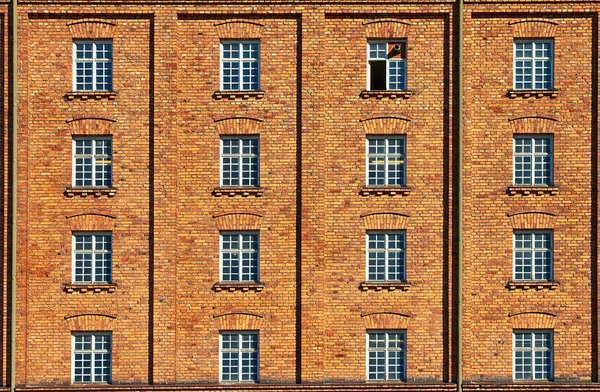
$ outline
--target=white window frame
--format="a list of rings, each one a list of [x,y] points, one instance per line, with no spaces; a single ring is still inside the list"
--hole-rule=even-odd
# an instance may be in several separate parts
[[[112,251],[113,247],[113,237],[111,232],[72,232],[72,282],[75,284],[89,284],[102,283],[100,284],[112,283],[113,269]],[[77,274],[76,275],[77,265],[76,254],[91,254],[92,259],[91,276],[91,280],[76,280]],[[92,236],[92,248],[90,252],[78,251],[76,249],[76,242],[78,236]],[[97,272],[98,263],[102,263],[104,260],[96,258],[101,255],[108,255],[109,273],[109,280],[105,280],[102,274],[98,275]],[[109,250],[96,250],[96,241],[99,236],[109,236],[111,245]]]
[[[513,43],[513,85],[515,90],[531,91],[532,90],[554,90],[554,70],[555,66],[554,55],[554,40],[550,39],[516,39]],[[531,61],[531,68],[527,68],[531,73],[531,88],[521,87],[517,86],[517,61]],[[549,80],[545,80],[538,83],[544,83],[540,86],[536,86],[536,77],[540,76],[536,69],[535,62],[550,61],[550,73],[548,76]],[[517,57],[517,44],[521,43],[532,43],[532,57]],[[550,44],[551,55],[549,57],[539,56],[536,55],[536,44]]]
[[[406,282],[406,254],[407,238],[405,230],[395,230],[393,231],[368,231],[366,235],[366,282]],[[385,279],[369,279],[371,264],[371,260],[369,254],[372,250],[377,250],[377,252],[385,252],[384,269]],[[397,252],[403,255],[402,265],[396,265],[396,269],[401,269],[403,273],[403,279],[398,280],[396,279],[389,279],[390,275],[389,266],[390,268],[390,252]],[[375,248],[371,249],[369,246],[370,239],[370,235],[385,235],[385,249]],[[402,235],[404,243],[405,249],[389,248],[389,235]]]
[[[73,91],[113,91],[114,85],[113,75],[114,67],[114,48],[112,40],[73,40],[73,78],[72,85]],[[92,89],[78,88],[77,84],[77,63],[92,63]],[[92,44],[92,59],[77,59],[77,44]],[[106,44],[111,44],[110,59],[100,58],[97,57],[97,45],[102,45]],[[110,83],[102,82],[101,84],[98,72],[98,64],[102,64],[109,64],[109,70],[102,76],[110,78]],[[102,84],[109,84],[109,88],[97,88]]]
[[[107,384],[111,383],[112,373],[112,332],[72,332],[71,373],[71,382],[74,384]],[[76,356],[79,354],[87,354],[91,355],[91,365],[89,368],[91,380],[89,382],[76,380]],[[98,381],[95,380],[100,367],[96,367],[96,355],[104,355],[108,356],[108,371],[99,375],[104,375],[105,379]],[[76,350],[76,343],[77,337],[91,337],[91,349],[87,350]],[[109,349],[96,349],[96,341],[99,336],[105,337],[109,336]]]
[[[366,337],[366,377],[367,381],[372,382],[392,381],[395,382],[406,382],[407,378],[407,338],[406,330],[368,330]],[[383,379],[371,378],[371,374],[378,374],[370,372],[370,354],[374,352],[384,352],[385,370],[385,376]],[[403,353],[403,360],[401,365],[405,372],[400,372],[400,378],[390,378],[391,373],[390,354],[393,352],[399,352]],[[370,347],[371,335],[375,334],[385,334],[385,347],[382,349]],[[396,348],[390,347],[389,342],[389,338],[390,334],[403,334],[403,346]]]
[[[259,383],[260,361],[260,340],[258,331],[220,331],[219,336],[219,382],[224,383]],[[237,376],[237,380],[224,379],[224,354],[227,353],[238,354],[238,373],[230,373],[230,375]],[[223,339],[225,335],[237,335],[238,339],[238,349],[225,349],[223,343]],[[256,360],[256,365],[245,367],[250,370],[245,373],[242,365],[243,361],[241,357],[244,354],[251,354],[255,352]],[[242,348],[241,342],[244,335],[253,337],[257,349],[249,348]],[[249,374],[254,379],[242,380],[243,374]]]
[[[257,231],[224,231],[220,233],[220,281],[228,283],[255,282],[259,282],[260,276],[260,233]],[[237,280],[225,279],[224,264],[224,253],[238,253],[238,263],[237,272],[239,279]],[[251,263],[249,267],[250,271],[254,268],[256,269],[256,273],[254,275],[255,279],[251,279],[253,274],[250,272],[248,273],[243,273],[242,268],[243,253],[251,253],[255,255],[256,260],[256,264],[254,267]],[[224,235],[238,236],[238,241],[240,245],[240,249],[234,250],[224,250]],[[250,235],[255,237],[257,248],[249,250],[245,252],[242,248],[243,238],[246,235]],[[243,279],[245,275],[249,275],[250,279]]]
[[[220,91],[260,91],[260,84],[261,69],[260,57],[261,46],[259,40],[223,40],[220,44]],[[224,63],[228,62],[238,63],[239,79],[239,89],[232,88],[227,86],[225,80],[225,72]],[[251,63],[251,69],[253,65],[257,72],[256,79],[257,79],[255,87],[251,81],[245,83],[243,80],[244,63]],[[239,45],[239,49],[240,57],[224,59],[224,46],[229,44],[234,45]],[[243,58],[243,44],[256,44],[258,56],[254,57]]]
[[[515,230],[513,233],[513,279],[516,281],[553,281],[554,250],[554,238],[552,230]],[[531,257],[528,261],[528,265],[531,271],[531,279],[517,278],[517,252],[527,252],[527,251],[531,252]],[[536,261],[536,252],[549,252],[550,255],[549,260],[541,259],[545,262],[540,267],[547,269],[546,278],[535,273]],[[532,248],[517,248],[517,234],[531,235]],[[540,248],[536,247],[536,236],[540,237],[543,235],[549,235],[550,247],[548,248]]]
[[[260,140],[258,136],[234,136],[224,135],[220,137],[220,186],[225,187],[230,187],[234,188],[241,187],[260,187]],[[237,173],[238,177],[238,183],[234,185],[224,183],[224,174],[225,158],[238,158],[238,169]],[[239,143],[239,154],[224,154],[224,140],[237,140]],[[247,154],[243,152],[243,147],[244,141],[250,141],[248,140],[256,142],[256,154],[248,153]],[[255,170],[244,170],[244,159],[251,159],[256,158],[256,166]],[[242,183],[247,179],[250,180],[248,185]],[[245,173],[249,176],[244,177]]]
[[[513,333],[513,380],[518,381],[552,381],[554,377],[554,334],[552,330],[515,330]],[[517,352],[530,353],[532,362],[531,365],[531,378],[517,378]],[[547,359],[541,357],[542,353],[546,353],[550,352],[549,364],[549,369],[545,377],[536,377],[535,364],[535,359]],[[517,334],[531,334],[532,347],[527,349],[526,348],[520,349],[517,348]],[[549,335],[549,341],[550,347],[535,347],[535,339],[543,334]]]
[[[406,175],[406,159],[407,141],[405,135],[393,135],[388,136],[382,135],[374,135],[366,137],[366,187],[405,187],[407,182]],[[374,184],[370,183],[370,175],[372,171],[370,169],[371,159],[383,159],[384,171],[384,184]],[[390,161],[391,159],[402,160],[401,169],[399,172],[402,179],[399,184],[390,184],[390,174],[392,173],[390,169]],[[371,141],[382,139],[385,140],[385,154],[380,154],[376,153],[372,155],[369,151]],[[399,153],[394,154],[390,153],[390,140],[399,140],[403,141],[403,150]]]
[[[369,40],[367,43],[367,91],[408,91],[408,65],[407,60],[408,54],[407,39],[393,39],[389,40]],[[391,45],[397,44],[404,46],[404,51],[405,57],[397,59],[389,59],[389,53],[386,48],[386,55],[385,59],[377,57],[371,58],[371,44],[385,44],[387,49]],[[372,86],[371,73],[372,73],[371,66],[371,61],[380,62],[385,61],[386,65],[386,86],[385,90],[374,90]],[[390,62],[398,62],[404,70],[404,74],[401,81],[395,82],[398,84],[403,84],[405,88],[390,88]]]
[[[531,135],[517,134],[513,136],[513,184],[516,186],[553,186],[554,170],[554,144],[553,135]],[[524,179],[522,183],[517,183],[517,157],[527,157],[530,159],[531,171],[531,176]],[[532,148],[530,153],[517,153],[517,139],[527,140],[530,139],[532,143]],[[543,140],[548,141],[549,151],[547,152],[536,152],[536,141],[540,141]],[[548,161],[541,169],[536,170],[536,159],[547,157]],[[549,173],[546,180],[544,180],[543,172],[547,170]],[[536,179],[542,179],[542,182],[536,183]],[[525,182],[529,180],[529,184]]]
[[[72,146],[72,186],[78,188],[108,188],[112,187],[113,181],[113,145],[111,136],[90,136],[80,137],[73,137]],[[77,184],[77,159],[85,159],[87,158],[91,159],[91,177],[92,185],[90,186]],[[77,141],[92,140],[92,154],[77,154]],[[106,154],[96,154],[96,146],[98,141],[110,141],[110,155]],[[108,169],[110,174],[106,175],[106,170],[102,172],[97,171],[97,166],[102,166]],[[108,182],[108,185],[96,185],[97,179],[104,183]],[[85,171],[81,172],[85,174],[89,172]]]

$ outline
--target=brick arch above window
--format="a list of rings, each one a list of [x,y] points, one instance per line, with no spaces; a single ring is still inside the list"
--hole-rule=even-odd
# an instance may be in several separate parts
[[[262,126],[263,120],[253,118],[245,117],[238,118],[228,118],[215,120],[217,131],[220,135],[230,135],[247,134],[256,135],[260,134],[260,130]]]
[[[388,212],[381,212],[379,213],[374,213],[361,215],[366,230],[406,230],[408,225],[408,220],[410,216],[405,214],[396,213]]]
[[[217,323],[218,329],[221,330],[259,330],[261,323],[263,319],[263,316],[258,315],[250,313],[243,313],[230,313],[215,315],[213,317]]]
[[[116,27],[116,23],[112,21],[96,19],[83,19],[67,23],[71,35],[73,39],[109,39],[114,37]]]
[[[360,120],[363,126],[364,130],[366,134],[406,134],[408,130],[410,124],[410,120],[400,117],[373,117],[375,118],[364,119]]]
[[[381,38],[381,39],[388,38],[405,38],[408,36],[410,24],[401,20],[385,19],[380,20],[368,21],[363,23],[365,30],[366,38],[372,39]]]
[[[217,33],[220,39],[261,39],[264,25],[253,21],[243,20],[229,20],[224,22],[216,23],[213,25],[216,27]]]
[[[553,329],[556,323],[557,315],[552,313],[544,312],[519,312],[517,313],[509,314],[509,317],[512,324],[512,329]]]
[[[513,129],[513,132],[517,134],[553,134],[554,132],[555,126],[558,120],[553,118],[548,117],[534,116],[529,117],[524,117],[509,119]]]
[[[380,312],[378,313],[362,314],[361,317],[363,320],[366,329],[407,329],[408,327],[411,316],[399,313],[387,312]]]
[[[512,28],[514,38],[551,38],[555,36],[558,24],[551,21],[539,19],[527,19],[508,23]]]
[[[72,331],[110,331],[114,330],[116,319],[116,315],[100,314],[79,314],[75,315],[65,316],[67,328]]]
[[[507,214],[510,220],[511,225],[513,229],[553,229],[555,225],[556,214],[549,212],[527,211],[516,212]]]
[[[112,128],[116,121],[111,119],[98,117],[85,117],[77,117],[67,121],[72,135],[111,135],[113,132]]]
[[[105,214],[91,213],[89,214],[80,214],[68,216],[66,217],[70,228],[72,232],[87,231],[113,231],[114,229],[116,217]]]
[[[219,231],[240,230],[259,230],[262,222],[262,216],[254,213],[228,213],[224,214],[212,216]]]

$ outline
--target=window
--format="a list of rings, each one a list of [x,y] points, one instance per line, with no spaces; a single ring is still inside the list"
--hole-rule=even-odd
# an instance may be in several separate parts
[[[367,372],[369,381],[406,381],[406,335],[405,331],[374,331],[367,334]]]
[[[252,186],[259,187],[259,141],[258,137],[221,137],[221,186],[228,187]]]
[[[369,137],[367,140],[367,186],[406,186],[405,160],[406,150],[406,140],[404,136],[382,137]]]
[[[405,255],[406,247],[405,232],[378,232],[367,234],[367,281],[406,281],[405,262]]]
[[[73,87],[75,91],[112,91],[112,41],[74,41],[74,78]]]
[[[72,336],[72,345],[73,349],[72,358],[72,379],[74,383],[110,383],[111,379],[111,333],[105,332],[103,333],[74,333]]]
[[[520,381],[525,380],[535,381],[538,380],[552,380],[553,376],[553,335],[552,331],[516,331],[514,334],[514,380]]]
[[[553,41],[549,40],[516,40],[514,43],[514,88],[518,90],[548,90],[553,89]]]
[[[551,186],[553,183],[553,175],[552,171],[553,163],[553,141],[551,136],[514,136],[514,185]]]
[[[259,91],[259,41],[223,41],[221,44],[221,90],[226,91]]]
[[[228,282],[259,282],[259,234],[252,232],[244,232],[242,233],[221,233],[221,281]]]
[[[228,332],[220,334],[220,340],[221,368],[220,370],[221,382],[258,382],[258,365],[259,357],[258,333],[254,332]]]
[[[109,233],[78,233],[73,235],[73,281],[76,283],[110,283],[112,279],[112,235]]]
[[[552,281],[553,250],[553,239],[552,232],[548,231],[516,231],[514,234],[514,279],[519,280]]]
[[[400,41],[388,42],[384,41],[370,41],[368,45],[368,90],[376,91],[379,90],[407,90],[406,80],[407,78],[406,49],[406,41]]]
[[[107,188],[112,186],[112,139],[109,137],[79,137],[73,139],[73,187],[105,187]]]

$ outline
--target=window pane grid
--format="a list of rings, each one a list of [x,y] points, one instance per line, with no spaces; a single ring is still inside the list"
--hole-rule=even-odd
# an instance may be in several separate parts
[[[75,76],[74,89],[77,91],[112,91],[112,43],[101,41],[78,41],[74,43],[74,63]]]
[[[259,139],[255,137],[243,138],[228,138],[223,137],[221,140],[221,186],[259,186]]]
[[[259,237],[257,233],[227,233],[221,235],[221,252],[222,274],[222,281],[248,281],[259,282]]]
[[[243,333],[223,333],[220,335],[221,339],[221,382],[258,382],[258,355],[259,351],[258,342],[258,334],[245,332]]]
[[[526,185],[549,186],[553,185],[552,174],[553,159],[552,142],[552,137],[548,136],[520,136],[514,138],[514,181],[515,185]]]
[[[112,140],[109,138],[75,138],[73,141],[73,148],[74,152],[73,161],[73,186],[78,187],[112,187]]]
[[[221,47],[222,52],[221,61],[222,91],[259,91],[259,44],[256,40],[247,42],[222,42]]]
[[[110,383],[111,379],[111,337],[110,333],[96,333],[92,334],[73,334],[73,383]]]
[[[405,169],[406,141],[405,137],[396,137],[380,138],[367,138],[367,184],[370,186],[406,186]]]
[[[553,88],[553,42],[549,41],[515,41],[515,89],[530,90],[547,90]]]
[[[74,266],[73,281],[77,283],[110,283],[112,279],[112,238],[111,234],[75,234],[73,237],[73,250]]]
[[[553,371],[553,355],[552,332],[546,331],[525,331],[523,332],[514,332],[514,380],[551,380]]]
[[[367,281],[406,281],[405,264],[405,251],[406,245],[404,232],[399,232],[395,233],[371,233],[367,234]]]
[[[396,331],[392,332],[374,332],[368,333],[367,352],[367,370],[368,380],[373,381],[406,381],[406,335],[404,331]]]
[[[405,42],[396,43],[402,47],[401,54],[390,50],[394,43],[386,42],[368,42],[368,58],[369,90],[407,90],[407,64],[405,56]]]
[[[514,280],[539,280],[548,281],[552,280],[553,249],[552,232],[515,232],[514,237]]]

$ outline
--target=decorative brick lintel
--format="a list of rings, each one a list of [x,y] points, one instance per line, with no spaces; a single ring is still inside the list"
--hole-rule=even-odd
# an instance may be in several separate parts
[[[65,100],[70,101],[78,99],[81,100],[100,100],[104,99],[113,100],[117,98],[117,92],[111,91],[77,91],[75,92],[69,92],[65,94]]]
[[[579,383],[575,382],[570,383],[554,382],[549,382],[543,383],[535,382],[531,383],[527,382],[517,383],[480,383],[474,382],[472,383],[463,383],[463,391],[476,392],[482,391],[489,392],[500,392],[504,391],[509,392],[560,392],[564,391],[573,392],[600,391],[600,383],[584,382]]]
[[[204,391],[208,392],[241,391],[267,391],[278,392],[282,391],[297,392],[309,391],[314,392],[386,392],[397,391],[432,392],[454,392],[458,390],[456,384],[448,383],[359,383],[337,384],[214,384],[195,385],[191,384],[151,385],[91,385],[37,386],[16,387],[15,392],[62,392],[66,391],[73,392],[100,391],[104,392],[111,391],[167,391],[171,392],[180,391]]]
[[[264,193],[264,188],[260,187],[218,187],[213,190],[212,194],[217,197],[226,196],[232,197],[237,196],[247,197],[249,196],[262,197]]]
[[[550,290],[555,290],[559,287],[559,282],[553,281],[509,281],[506,286],[510,290],[522,289],[523,290],[528,290],[532,289],[539,290],[545,289]]]
[[[547,96],[551,98],[555,98],[558,96],[559,90],[552,89],[554,90],[509,90],[507,94],[508,98],[515,98],[519,97],[526,98],[541,98]]]
[[[363,291],[370,291],[368,290],[377,291],[383,291],[381,290],[394,291],[398,290],[401,291],[407,291],[411,286],[411,282],[372,282],[366,281],[361,283],[359,287]]]
[[[507,192],[510,196],[514,196],[518,194],[526,196],[530,195],[534,195],[539,196],[546,194],[553,196],[557,195],[559,188],[556,186],[510,186],[507,188]]]
[[[244,282],[238,283],[222,282],[218,282],[213,285],[213,290],[217,292],[226,291],[232,292],[237,291],[241,291],[246,292],[251,291],[260,292],[264,290],[265,284],[258,282]]]
[[[264,98],[265,92],[261,90],[257,91],[215,91],[212,97],[216,100],[228,99],[231,100],[240,99],[247,100],[253,98],[259,100]]]
[[[102,196],[113,197],[116,195],[117,189],[115,188],[77,188],[67,187],[64,193],[65,196],[71,198],[76,196],[85,197],[89,196],[100,197]]]
[[[378,196],[386,195],[391,196],[399,195],[404,196],[408,196],[411,192],[411,188],[407,187],[363,187],[360,191],[360,195],[365,196],[373,195]]]
[[[99,293],[104,291],[109,293],[113,293],[117,288],[117,284],[113,283],[99,284],[80,284],[64,283],[63,286],[64,291],[68,293],[79,292],[84,293],[88,292]]]
[[[381,99],[386,98],[393,99],[400,98],[407,99],[413,95],[413,92],[410,90],[397,91],[392,90],[386,91],[380,91],[362,90],[360,96],[364,99],[370,99],[368,98]]]

